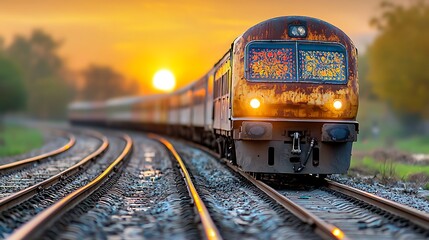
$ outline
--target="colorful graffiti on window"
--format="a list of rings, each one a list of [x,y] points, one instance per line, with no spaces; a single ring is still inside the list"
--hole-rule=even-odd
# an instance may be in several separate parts
[[[300,81],[305,80],[336,81],[346,81],[345,62],[345,55],[339,52],[321,51],[299,50]]]
[[[295,56],[293,48],[258,48],[257,47],[249,49],[248,62],[249,78],[256,80],[295,80],[296,68]]]

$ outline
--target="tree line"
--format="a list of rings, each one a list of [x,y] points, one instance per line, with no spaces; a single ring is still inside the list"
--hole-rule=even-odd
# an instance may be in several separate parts
[[[55,39],[47,33],[41,30],[35,30],[29,37],[17,35],[7,47],[0,38],[0,114],[10,110],[24,108],[32,116],[43,118],[61,118],[65,116],[66,105],[74,99],[88,101],[101,101],[115,96],[137,94],[136,89],[140,88],[138,81],[127,81],[123,75],[108,66],[91,65],[77,74],[70,73],[64,61],[57,53],[63,42]],[[366,53],[360,56],[359,63],[360,94],[362,98],[370,98],[385,101],[403,122],[409,126],[415,126],[417,131],[421,123],[429,119],[429,71],[427,65],[429,58],[429,7],[426,0],[417,0],[406,6],[382,2],[380,14],[372,19],[370,24],[378,29],[378,34]],[[78,77],[83,79],[82,84],[77,84]]]
[[[108,66],[92,64],[80,72],[76,73],[69,70],[64,59],[57,53],[63,42],[55,39],[45,31],[38,29],[32,32],[29,36],[17,35],[7,47],[0,37],[0,116],[7,112],[15,110],[25,110],[30,116],[45,119],[61,119],[66,116],[67,106],[72,100],[91,101],[102,101],[112,97],[127,95],[138,94],[139,85],[137,81],[127,79],[120,73]]]
[[[389,2],[382,2],[380,6],[380,14],[370,21],[370,25],[377,29],[378,33],[365,55],[359,57],[360,97],[377,99],[386,103],[409,133],[421,133],[428,130],[424,128],[424,123],[429,120],[429,71],[427,63],[429,62],[429,8],[428,1],[418,0],[412,2],[408,5],[396,5]]]

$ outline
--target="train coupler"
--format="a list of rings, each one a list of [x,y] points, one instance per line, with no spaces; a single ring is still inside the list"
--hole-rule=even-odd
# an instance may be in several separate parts
[[[299,161],[294,164],[293,167],[294,172],[296,172],[297,173],[302,171],[305,167],[314,148],[316,144],[316,141],[313,137],[310,142],[310,146],[307,152],[304,162]]]
[[[292,148],[291,153],[295,155],[297,155],[301,154],[301,150],[300,141],[301,134],[299,132],[295,132],[291,134],[292,140]]]

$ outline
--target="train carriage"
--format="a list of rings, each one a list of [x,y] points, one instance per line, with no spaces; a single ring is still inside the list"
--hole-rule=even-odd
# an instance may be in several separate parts
[[[153,132],[165,131],[165,127],[167,123],[168,117],[166,113],[168,110],[168,106],[165,105],[165,101],[166,97],[162,93],[157,95],[153,95],[145,96],[141,101],[135,102],[132,106],[132,122],[138,122],[137,126],[134,127],[145,131],[155,131]]]
[[[180,135],[189,139],[193,139],[191,137],[192,124],[193,106],[194,102],[192,98],[192,86],[194,85],[189,85],[185,87],[178,91],[179,97],[178,99],[179,103],[178,109],[179,117],[178,127]]]
[[[119,126],[117,127],[124,126],[125,124],[134,125],[142,124],[142,120],[135,116],[135,111],[133,111],[133,106],[137,105],[137,104],[146,100],[146,97],[137,96],[137,97],[116,98],[106,101],[106,118],[105,120],[107,125],[112,126]]]
[[[80,124],[84,123],[88,125],[104,125],[106,117],[106,103],[101,101],[97,102],[77,102],[71,103],[68,107],[68,118],[72,124]]]
[[[206,112],[207,104],[206,97],[207,99],[207,86],[208,82],[207,80],[207,76],[205,75],[196,82],[192,87],[192,119],[191,123],[192,127],[192,140],[200,142],[204,139],[204,128],[206,125],[206,118],[204,117]]]
[[[352,143],[356,141],[359,126],[356,120],[358,102],[357,50],[346,34],[336,27],[319,19],[307,17],[292,16],[274,18],[256,25],[237,38],[223,57],[200,79],[172,93],[140,98],[121,107],[131,112],[121,114],[129,117],[121,120],[122,126],[132,123],[137,123],[139,129],[154,131],[176,135],[211,146],[219,152],[221,156],[231,160],[245,171],[257,173],[322,174],[345,173],[350,165]],[[107,107],[110,112],[114,106],[109,103]],[[114,123],[116,119],[109,119],[110,123]]]

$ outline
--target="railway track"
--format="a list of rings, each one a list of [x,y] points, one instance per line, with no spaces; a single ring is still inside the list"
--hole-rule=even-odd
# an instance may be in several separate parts
[[[130,238],[130,231],[141,232],[142,227],[141,222],[146,222],[143,226],[144,233],[150,237],[160,233],[163,238],[175,237],[197,239],[203,238],[210,239],[222,239],[216,227],[210,217],[194,186],[183,162],[172,145],[168,143],[165,139],[152,136],[153,140],[146,139],[142,141],[142,137],[133,136],[138,144],[138,148],[124,167],[121,175],[118,166],[113,166],[125,155],[124,150],[118,158],[101,174],[88,184],[56,200],[53,204],[24,224],[10,235],[8,239],[57,238],[87,238],[91,236],[95,238],[118,237]],[[98,178],[100,182],[103,175],[114,179],[97,190],[88,188],[92,184],[100,187],[101,183],[95,183]],[[153,220],[152,216],[156,216],[157,222],[165,223],[161,229],[152,224]],[[154,189],[147,191],[153,185],[158,185],[161,189]],[[27,208],[21,204],[14,209],[22,209]],[[119,223],[112,229],[112,221]],[[122,225],[123,229],[118,231],[118,225]],[[197,223],[201,223],[202,230],[198,227]],[[171,158],[176,163],[169,163]],[[180,165],[180,170],[174,166]],[[159,164],[165,166],[160,168]],[[154,202],[156,198],[159,202]],[[112,146],[118,145],[111,143]],[[148,201],[140,201],[144,199]]]
[[[241,238],[250,239],[282,239],[286,238],[295,239],[320,239],[317,235],[313,233],[309,227],[292,214],[286,211],[274,201],[270,199],[258,189],[243,179],[239,177],[223,164],[218,161],[211,156],[199,150],[190,147],[177,141],[172,141],[191,173],[199,192],[211,214],[213,219],[224,239],[237,239]]]
[[[121,174],[93,194],[62,217],[60,221],[55,223],[42,237],[46,239],[134,239],[139,238],[162,239],[198,239],[205,238],[200,226],[201,222],[195,212],[193,203],[182,175],[179,169],[177,160],[173,158],[173,154],[159,141],[145,137],[141,134],[130,134],[133,140],[134,150]]]
[[[123,147],[119,155],[113,159],[103,159],[94,163],[95,169],[87,168],[88,175],[69,182],[71,186],[68,192],[62,196],[58,196],[53,200],[49,200],[54,203],[36,215],[32,216],[31,220],[21,226],[8,237],[10,239],[32,239],[40,237],[45,232],[57,221],[65,214],[75,206],[87,198],[110,179],[119,174],[120,171],[132,149],[133,142],[129,136],[125,135],[122,138],[124,142]],[[70,177],[71,174],[77,173],[81,174],[85,167],[91,160],[95,160],[97,156],[107,149],[108,143],[107,138],[103,136],[103,142],[99,148],[93,153],[89,155],[80,162],[61,174],[61,176],[56,175],[56,181],[65,177]],[[38,200],[33,200],[32,204]],[[76,185],[79,186],[76,190]],[[52,185],[53,183],[48,184]]]
[[[288,188],[287,190],[276,189],[244,172],[237,167],[231,164],[227,160],[223,160],[229,168],[238,173],[290,212],[313,228],[316,233],[322,238],[327,239],[383,239],[402,238],[425,239],[429,237],[429,215],[409,207],[387,200],[366,192],[328,180],[324,181],[314,178],[312,183],[306,182],[314,187],[309,188],[306,186]],[[191,145],[212,155],[218,157],[216,153],[197,145],[191,144]],[[314,184],[315,181],[319,183]]]
[[[250,175],[242,171],[235,166],[227,162],[227,165],[232,169],[244,177],[258,188],[281,205],[291,212],[296,216],[302,221],[313,227],[315,232],[324,239],[349,239],[342,230],[332,224],[324,221],[320,218],[314,214],[297,204],[288,198],[281,194],[273,188],[263,182],[258,180],[254,178]]]
[[[170,152],[179,165],[188,190],[190,195],[191,196],[196,209],[200,220],[201,220],[202,226],[204,230],[204,238],[212,240],[222,239],[218,229],[214,223],[205,205],[197,191],[197,190],[191,178],[191,176],[185,164],[173,145],[166,139],[157,135],[150,134],[149,137],[157,140],[161,142]]]
[[[49,158],[65,152],[74,146],[76,142],[76,139],[74,135],[70,133],[63,132],[62,131],[60,135],[62,135],[68,139],[68,142],[62,146],[58,148],[45,153],[40,154],[35,156],[19,160],[16,160],[10,163],[8,163],[0,165],[0,176],[6,174],[11,171],[15,171],[35,163],[39,163]]]
[[[279,186],[273,187],[252,177],[227,161],[216,161],[216,154],[198,146],[153,135],[144,136],[139,134],[118,138],[116,133],[109,133],[110,138],[98,133],[99,143],[96,149],[84,158],[86,162],[73,165],[74,170],[66,170],[54,175],[56,179],[51,182],[42,181],[38,187],[30,187],[0,199],[0,237],[12,239],[31,239],[38,237],[50,239],[63,238],[135,238],[139,237],[156,238],[176,237],[189,239],[202,238],[211,239],[264,238],[319,239],[425,239],[429,237],[429,217],[413,209],[329,180],[315,184],[305,184],[292,187]],[[21,172],[32,168],[31,164],[16,171]],[[73,149],[79,149],[79,137],[77,142]],[[131,156],[131,147],[134,143],[135,149]],[[101,159],[96,153],[105,153]]]
[[[415,209],[395,202],[384,198],[379,197],[375,195],[334,181],[326,180],[325,186],[330,189],[341,193],[347,196],[352,197],[377,207],[378,208],[407,220],[423,229],[429,230],[429,214],[423,212]]]
[[[53,185],[77,174],[84,169],[88,167],[92,160],[94,160],[106,151],[109,145],[108,139],[101,134],[96,132],[90,132],[89,136],[100,142],[99,146],[93,151],[80,159],[72,161],[71,159],[66,157],[54,160],[50,162],[45,162],[33,165],[41,159],[47,158],[48,155],[59,154],[59,151],[67,149],[69,145],[66,145],[59,150],[54,151],[49,154],[32,158],[32,162],[27,159],[20,161],[16,164],[9,164],[4,169],[8,171],[14,171],[8,174],[1,177],[2,186],[0,188],[2,190],[0,194],[0,211],[4,211],[34,196],[45,189],[47,189]],[[75,138],[73,138],[73,142],[75,142]],[[23,168],[25,164],[26,169]],[[21,170],[18,172],[14,172],[18,170]]]
[[[407,218],[400,217],[393,212],[381,209],[376,204],[362,201],[353,196],[347,195],[347,192],[333,190],[326,186],[326,182],[319,186],[308,186],[295,188],[282,188],[276,189],[276,191],[320,218],[322,220],[330,223],[336,226],[343,231],[346,236],[352,239],[426,239],[429,235],[427,230],[414,224]]]

